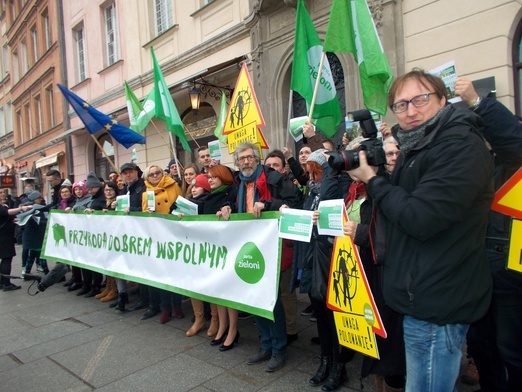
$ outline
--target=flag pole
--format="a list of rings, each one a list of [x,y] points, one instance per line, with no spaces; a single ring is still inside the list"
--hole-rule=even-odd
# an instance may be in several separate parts
[[[288,145],[290,134],[290,121],[292,117],[292,112],[293,106],[292,108],[293,98],[293,91],[291,88],[289,92],[288,107],[287,126],[287,132],[285,145]]]
[[[103,147],[99,142],[94,136],[93,134],[90,134],[96,144],[100,149],[103,153],[110,164],[117,174],[119,175],[121,174],[119,170],[115,165],[113,161],[111,160],[109,156],[106,152]],[[110,136],[110,133],[109,134]]]
[[[309,120],[310,121],[311,121],[314,109],[316,99],[322,73],[323,65],[326,54],[323,50],[319,66],[319,69],[317,77],[310,106],[309,115],[308,114]]]

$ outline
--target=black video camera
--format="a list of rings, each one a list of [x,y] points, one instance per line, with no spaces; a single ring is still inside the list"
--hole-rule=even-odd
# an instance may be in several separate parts
[[[368,139],[361,142],[359,147],[355,150],[345,150],[340,153],[333,152],[329,152],[328,165],[337,172],[353,170],[359,166],[359,151],[365,151],[369,165],[374,166],[383,166],[387,163],[383,147],[382,141],[377,138],[378,131],[370,112],[365,109],[347,113],[349,121],[358,121],[362,130],[362,136]]]

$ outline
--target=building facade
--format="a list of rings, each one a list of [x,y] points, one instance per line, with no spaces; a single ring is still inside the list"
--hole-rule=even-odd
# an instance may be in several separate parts
[[[242,62],[246,62],[266,125],[263,131],[270,148],[281,148],[289,141],[286,130],[290,109],[293,117],[306,114],[306,107],[300,97],[290,92],[290,83],[297,0],[111,0],[103,1],[73,0],[39,1],[5,0],[1,21],[6,27],[1,42],[7,45],[10,75],[1,81],[0,112],[4,109],[4,123],[8,123],[7,108],[11,104],[15,164],[20,166],[27,161],[27,171],[18,169],[18,176],[30,175],[34,169],[57,167],[72,179],[84,179],[90,170],[101,176],[129,161],[135,148],[138,164],[143,167],[153,164],[165,166],[175,152],[183,164],[195,160],[194,150],[212,140],[222,91],[226,91],[230,100],[230,89],[234,87]],[[497,97],[513,111],[520,114],[522,56],[520,43],[522,12],[522,0],[368,0],[385,51],[395,74],[401,74],[417,66],[428,70],[450,61],[455,61],[457,73],[475,80],[494,76]],[[193,152],[185,152],[166,130],[164,122],[154,119],[145,131],[146,144],[126,150],[103,131],[90,135],[79,119],[64,102],[55,85],[59,81],[98,109],[129,125],[123,84],[125,80],[139,99],[147,97],[153,85],[151,45],[154,50],[185,128]],[[351,54],[336,53],[328,55],[343,112],[364,108],[357,66]],[[321,40],[325,38],[332,0],[304,0]],[[45,14],[57,22],[63,21],[63,35],[51,23],[50,40],[46,35]],[[51,121],[46,95],[50,85],[54,94],[54,122]],[[200,103],[197,111],[191,107],[188,90],[200,91]],[[39,52],[33,56],[33,36],[37,36]],[[226,148],[222,148],[225,164],[232,164]],[[42,110],[42,119],[35,115],[38,111],[38,96]],[[0,154],[9,155],[9,147],[1,147]],[[0,141],[8,141],[6,127]],[[393,116],[389,114],[384,119],[393,124]],[[36,155],[43,149],[46,157]]]

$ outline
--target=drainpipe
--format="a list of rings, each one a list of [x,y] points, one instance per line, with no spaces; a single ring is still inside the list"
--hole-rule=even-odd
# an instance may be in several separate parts
[[[57,3],[58,25],[58,37],[61,65],[61,83],[68,88],[66,53],[63,8],[63,0],[58,0]],[[71,135],[67,135],[65,138],[66,156],[68,172],[67,177],[70,181],[74,183],[73,155],[71,139]],[[70,130],[70,120],[68,114],[68,104],[64,97],[63,99],[64,104],[62,105],[63,111],[63,117],[64,131]]]

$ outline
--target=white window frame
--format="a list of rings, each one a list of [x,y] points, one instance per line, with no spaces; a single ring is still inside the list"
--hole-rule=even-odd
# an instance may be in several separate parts
[[[23,123],[22,117],[22,113],[21,108],[16,114],[17,116],[19,129],[20,137],[20,144],[23,144],[25,140],[24,138]]]
[[[113,64],[119,60],[118,40],[117,29],[117,25],[116,6],[114,2],[104,8],[103,12],[104,16],[105,33],[106,45],[106,51],[107,65],[109,66]]]
[[[172,4],[172,0],[154,0],[154,14],[155,18],[156,35],[160,35],[173,26]]]
[[[21,74],[24,75],[28,72],[29,68],[28,58],[27,45],[25,41],[25,40],[20,42],[20,46]]]
[[[33,56],[35,64],[37,62],[39,58],[38,53],[38,37],[36,28],[36,24],[30,31],[31,35],[33,51]]]
[[[81,24],[74,29],[74,37],[76,49],[76,57],[78,77],[78,82],[81,82],[87,78],[87,73],[85,43],[85,31],[84,26],[85,25]]]
[[[24,109],[26,120],[28,126],[29,134],[29,139],[27,140],[31,140],[35,135],[33,135],[32,120],[31,112],[30,107],[30,103],[28,102],[29,103],[25,104],[23,109]]]
[[[43,131],[43,121],[42,110],[41,99],[39,95],[34,98],[34,100],[36,113],[37,119],[37,133],[42,135]]]
[[[43,21],[44,37],[45,45],[45,49],[46,51],[50,48],[52,43],[51,38],[51,33],[49,20],[49,16],[48,12],[46,12],[42,15]]]

